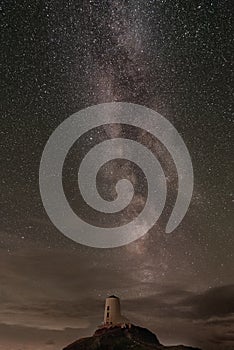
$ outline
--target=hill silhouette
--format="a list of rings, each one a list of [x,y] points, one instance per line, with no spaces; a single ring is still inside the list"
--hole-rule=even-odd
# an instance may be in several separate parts
[[[94,336],[79,339],[66,347],[62,350],[168,350],[199,350],[201,349],[181,345],[173,346],[165,346],[160,343],[156,335],[151,332],[148,329],[133,325],[125,325],[125,327],[121,326],[105,327],[97,329],[93,335]]]

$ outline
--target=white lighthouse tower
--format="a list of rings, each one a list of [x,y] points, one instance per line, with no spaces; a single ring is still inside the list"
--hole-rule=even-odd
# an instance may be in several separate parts
[[[121,315],[120,300],[119,298],[113,295],[106,298],[104,316],[104,326],[111,326],[118,325],[122,324],[129,323],[129,322],[126,318]]]

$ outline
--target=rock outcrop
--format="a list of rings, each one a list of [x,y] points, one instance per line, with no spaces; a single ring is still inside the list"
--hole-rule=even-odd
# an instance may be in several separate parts
[[[117,326],[106,328],[107,327],[100,328],[96,330],[92,337],[82,338],[67,346],[62,350],[168,350],[200,350],[191,347],[187,347],[182,345],[174,346],[163,346],[159,341],[156,335],[149,331],[148,329],[133,325],[126,325],[125,327]]]

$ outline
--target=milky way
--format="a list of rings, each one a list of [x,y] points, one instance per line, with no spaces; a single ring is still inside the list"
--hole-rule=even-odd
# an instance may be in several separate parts
[[[233,348],[234,307],[233,302],[234,249],[233,228],[233,182],[232,141],[233,137],[231,60],[232,45],[231,22],[231,1],[197,1],[193,3],[174,1],[85,1],[81,3],[71,0],[64,3],[56,0],[52,2],[3,1],[1,6],[2,60],[4,69],[1,98],[1,210],[0,243],[0,349],[57,349],[81,336],[89,335],[102,320],[104,298],[109,294],[117,294],[122,300],[124,312],[130,320],[156,332],[161,342],[190,344],[212,350]],[[75,143],[66,161],[64,172],[64,187],[71,206],[80,217],[108,227],[128,221],[142,210],[147,193],[143,173],[129,162],[111,162],[100,169],[97,180],[100,193],[107,200],[113,199],[116,193],[112,183],[125,176],[131,180],[136,190],[132,204],[122,214],[106,216],[93,214],[81,198],[77,182],[78,166],[83,156],[97,143],[110,138],[121,137],[133,139],[147,146],[160,161],[166,174],[168,190],[167,206],[159,221],[142,239],[120,248],[102,250],[86,247],[69,240],[52,225],[43,208],[39,192],[38,177],[40,158],[47,140],[56,127],[70,115],[88,106],[110,101],[123,101],[144,105],[158,112],[173,124],[185,141],[192,159],[195,179],[194,193],[188,213],[173,234],[165,234],[165,226],[174,203],[177,190],[177,176],[171,156],[160,142],[144,131],[117,124],[94,129]]]

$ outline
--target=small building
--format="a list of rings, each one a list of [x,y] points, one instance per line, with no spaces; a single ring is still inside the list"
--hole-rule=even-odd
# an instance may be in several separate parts
[[[121,314],[120,299],[114,295],[112,295],[107,298],[106,299],[105,303],[104,320],[104,326],[113,326],[120,325],[129,324],[129,321],[123,316]]]

